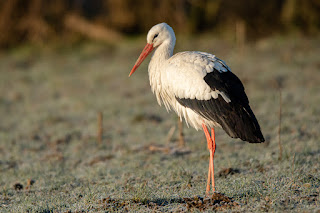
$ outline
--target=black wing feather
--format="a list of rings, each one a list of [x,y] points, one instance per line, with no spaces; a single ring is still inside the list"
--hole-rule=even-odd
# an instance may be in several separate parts
[[[220,72],[214,69],[213,71],[209,73],[204,77],[204,81],[209,85],[212,90],[218,90],[225,93],[230,98],[231,102],[226,102],[220,94],[217,99],[204,100],[176,98],[180,104],[191,109],[207,119],[215,121],[221,125],[228,135],[234,138],[238,138],[251,143],[257,143],[264,142],[264,138],[260,129],[259,124],[249,105],[249,101],[246,94],[242,83],[238,77],[230,71],[224,72]]]

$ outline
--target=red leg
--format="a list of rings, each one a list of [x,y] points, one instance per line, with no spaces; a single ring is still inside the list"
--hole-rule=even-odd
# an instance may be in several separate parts
[[[208,173],[208,177],[206,190],[206,194],[209,195],[210,189],[210,178],[212,183],[212,188],[213,192],[215,191],[214,174],[214,164],[213,160],[216,146],[215,143],[215,136],[213,127],[211,130],[212,131],[211,136],[205,124],[202,124],[203,129],[206,136],[208,148],[210,153],[209,168]]]
[[[212,184],[212,188],[213,192],[215,191],[215,187],[214,174],[214,156],[216,148],[215,137],[215,133],[213,128],[211,128],[211,132],[212,146],[210,148],[210,154],[211,168],[211,172]]]
[[[208,178],[207,181],[206,191],[206,195],[209,195],[210,190],[210,186],[211,172],[211,163],[209,160]]]

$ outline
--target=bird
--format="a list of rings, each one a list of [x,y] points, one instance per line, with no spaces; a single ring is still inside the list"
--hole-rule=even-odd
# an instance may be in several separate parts
[[[214,155],[216,150],[215,131],[215,127],[221,127],[231,138],[237,138],[250,143],[261,143],[265,141],[259,124],[253,112],[250,107],[248,98],[241,80],[234,74],[224,61],[212,54],[199,51],[188,51],[177,53],[173,55],[176,39],[173,29],[166,23],[161,23],[152,27],[147,34],[147,43],[133,67],[129,75],[129,77],[134,73],[150,53],[154,51],[149,64],[148,69],[149,78],[151,89],[155,95],[159,106],[164,105],[167,111],[174,110],[181,120],[184,119],[188,126],[193,126],[196,130],[203,129],[207,142],[208,149],[210,154],[208,174],[206,190],[206,195],[210,195],[210,181],[212,192],[215,193],[214,168]],[[211,135],[208,129],[211,129]]]

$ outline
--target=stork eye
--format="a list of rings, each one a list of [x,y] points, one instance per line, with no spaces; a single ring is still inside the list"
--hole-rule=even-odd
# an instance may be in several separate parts
[[[158,33],[154,35],[153,40],[158,37],[159,34]]]

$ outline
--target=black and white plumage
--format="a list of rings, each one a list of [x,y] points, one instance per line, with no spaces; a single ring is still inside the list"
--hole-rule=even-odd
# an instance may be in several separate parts
[[[147,36],[147,44],[132,70],[130,75],[134,72],[142,62],[153,49],[155,50],[148,67],[151,88],[156,97],[159,104],[164,104],[168,111],[172,109],[182,118],[184,118],[186,122],[198,130],[204,125],[212,128],[218,126],[223,128],[229,136],[253,143],[259,143],[264,141],[258,122],[249,105],[248,99],[245,93],[243,85],[237,76],[233,74],[225,62],[211,54],[203,52],[191,51],[178,53],[173,56],[173,51],[175,44],[175,34],[171,27],[165,23],[161,23],[152,27]]]

